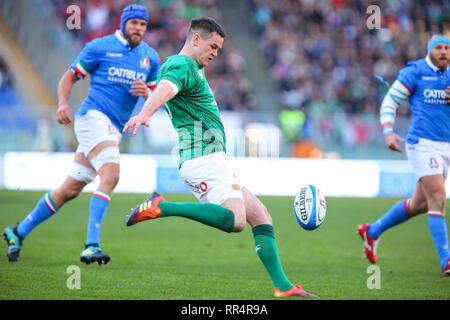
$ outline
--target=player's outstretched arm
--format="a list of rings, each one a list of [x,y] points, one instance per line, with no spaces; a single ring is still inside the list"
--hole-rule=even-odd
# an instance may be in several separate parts
[[[58,108],[56,114],[56,118],[58,123],[66,125],[72,123],[71,114],[72,110],[69,105],[68,102],[73,86],[78,79],[76,75],[70,70],[67,70],[61,78],[59,82],[57,91],[58,97]]]
[[[137,134],[138,131],[141,125],[150,126],[150,118],[154,113],[158,109],[168,101],[176,95],[172,87],[166,82],[163,82],[158,84],[158,85],[148,99],[147,99],[138,115],[131,118],[124,127],[123,132],[126,132],[129,128],[130,132],[130,136]]]

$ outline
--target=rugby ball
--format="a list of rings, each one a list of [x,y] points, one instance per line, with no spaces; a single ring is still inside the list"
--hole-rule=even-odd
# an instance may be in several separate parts
[[[313,230],[317,228],[324,222],[326,214],[326,203],[325,198],[322,192],[316,186],[310,185],[305,185],[300,188],[295,197],[293,207],[295,216],[300,226],[306,230]]]

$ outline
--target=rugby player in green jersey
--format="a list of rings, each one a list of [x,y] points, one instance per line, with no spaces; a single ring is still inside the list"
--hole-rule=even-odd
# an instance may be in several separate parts
[[[150,118],[159,107],[164,105],[179,136],[180,157],[179,168],[180,174],[200,203],[179,203],[166,201],[161,195],[154,193],[144,202],[135,208],[128,217],[127,226],[146,220],[172,216],[184,217],[227,232],[241,232],[248,222],[252,229],[256,252],[270,276],[274,286],[274,297],[297,296],[315,296],[303,290],[301,285],[293,285],[286,276],[282,268],[274,236],[271,216],[261,201],[246,188],[240,185],[229,164],[226,154],[226,138],[218,107],[206,79],[204,69],[217,55],[224,42],[225,34],[223,28],[212,19],[202,17],[191,21],[185,44],[180,53],[169,57],[159,70],[156,89],[145,103],[138,115],[131,118],[124,128],[123,132],[130,130],[130,135],[136,135],[141,125],[150,126]]]

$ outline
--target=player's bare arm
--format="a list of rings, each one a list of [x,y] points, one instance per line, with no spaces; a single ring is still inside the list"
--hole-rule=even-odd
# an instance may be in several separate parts
[[[71,114],[72,110],[69,105],[68,102],[73,86],[78,79],[76,75],[68,69],[61,78],[59,82],[57,91],[58,95],[58,108],[56,112],[56,118],[59,123],[65,125],[72,123]]]
[[[150,118],[156,111],[161,106],[171,99],[176,95],[172,87],[168,83],[164,82],[157,85],[151,96],[147,99],[138,115],[131,118],[124,127],[123,132],[126,132],[129,128],[130,132],[130,136],[137,134],[139,127],[143,124],[148,127],[150,124]]]

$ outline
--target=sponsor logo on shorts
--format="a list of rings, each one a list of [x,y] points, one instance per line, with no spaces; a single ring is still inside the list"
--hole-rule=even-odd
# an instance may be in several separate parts
[[[190,181],[184,180],[185,184],[190,188],[192,192],[197,193],[199,192],[199,186],[196,186],[189,182]]]
[[[429,164],[430,168],[439,168],[439,164],[435,158],[430,158],[430,160]]]
[[[114,125],[110,124],[108,124],[107,131],[109,135],[115,135],[118,131]]]
[[[207,187],[208,188],[206,183],[205,182],[201,182],[199,186],[202,191],[205,192],[207,191]]]

